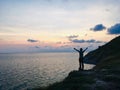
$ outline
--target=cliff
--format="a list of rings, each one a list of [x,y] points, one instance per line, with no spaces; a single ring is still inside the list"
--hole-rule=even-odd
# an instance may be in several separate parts
[[[115,64],[120,64],[119,62],[120,60],[120,36],[119,36],[115,38],[109,42],[102,46],[101,46],[97,49],[89,53],[85,56],[85,62],[88,63],[96,64],[96,65],[95,69],[102,68],[100,69],[104,68],[108,68],[109,66],[109,68],[115,66],[117,65]]]

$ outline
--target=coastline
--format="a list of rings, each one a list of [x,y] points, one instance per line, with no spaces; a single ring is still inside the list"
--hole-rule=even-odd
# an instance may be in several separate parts
[[[118,44],[119,42],[120,44],[120,36],[112,40],[108,43],[93,51],[87,54],[85,57],[86,58],[90,60],[90,63],[93,62],[97,65],[96,66],[90,70],[75,71],[71,71],[69,74],[63,81],[55,83],[47,87],[45,87],[41,88],[41,87],[33,89],[31,90],[120,90],[120,84],[119,86],[120,80],[120,48]]]

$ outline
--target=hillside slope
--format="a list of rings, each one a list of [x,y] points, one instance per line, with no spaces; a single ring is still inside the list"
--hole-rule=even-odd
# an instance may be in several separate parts
[[[85,61],[86,63],[97,64],[104,61],[105,60],[109,58],[117,57],[115,56],[120,53],[120,36],[119,36],[115,38],[106,44],[102,46],[101,46],[97,49],[93,51],[92,51],[85,56]]]

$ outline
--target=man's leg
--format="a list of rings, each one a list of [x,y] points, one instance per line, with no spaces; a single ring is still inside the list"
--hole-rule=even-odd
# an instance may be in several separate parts
[[[84,69],[84,64],[83,59],[81,61],[82,67],[81,67],[83,71]]]
[[[79,70],[81,70],[82,65],[81,64],[81,60],[79,58]]]

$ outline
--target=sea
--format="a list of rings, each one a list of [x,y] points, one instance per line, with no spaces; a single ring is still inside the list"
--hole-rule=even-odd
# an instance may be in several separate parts
[[[67,77],[70,72],[74,70],[78,70],[79,65],[78,58],[78,53],[70,52],[64,52],[52,53],[48,52],[50,53],[23,53],[5,54],[0,54],[0,90],[29,90],[33,88],[41,87],[45,87],[50,85],[54,83],[62,81],[65,77]],[[85,69],[90,69],[95,65],[85,64]]]

